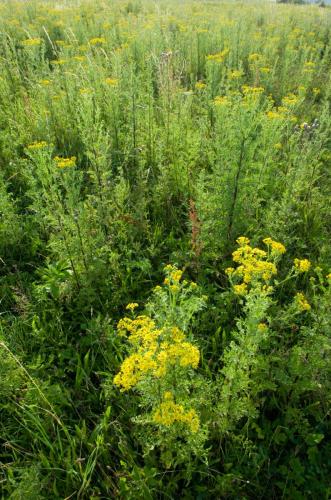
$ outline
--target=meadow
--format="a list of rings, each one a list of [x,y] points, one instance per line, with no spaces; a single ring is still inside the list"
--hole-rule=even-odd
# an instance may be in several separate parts
[[[13,500],[70,499],[253,499],[325,500],[331,497],[331,360],[331,208],[331,9],[258,2],[131,0],[33,1],[0,3],[0,497]]]

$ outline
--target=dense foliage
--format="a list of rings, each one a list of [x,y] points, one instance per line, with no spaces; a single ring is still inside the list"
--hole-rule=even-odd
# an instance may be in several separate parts
[[[76,2],[2,2],[0,6],[0,308],[0,483],[3,498],[31,500],[54,498],[197,499],[219,498],[326,499],[331,495],[331,446],[330,442],[331,226],[331,74],[330,11],[316,6],[185,1],[88,0]]]

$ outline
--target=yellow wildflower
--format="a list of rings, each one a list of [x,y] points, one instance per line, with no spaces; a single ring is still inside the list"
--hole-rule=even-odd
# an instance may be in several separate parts
[[[174,269],[174,266],[170,265],[172,264],[168,264],[164,267],[164,271],[170,271]]]
[[[295,301],[297,306],[300,311],[308,311],[312,308],[311,307],[303,293],[299,292],[298,292],[295,297]]]
[[[282,254],[286,252],[286,247],[282,244],[273,240],[270,238],[266,238],[262,241],[269,247],[271,247],[272,253],[277,254]]]
[[[315,63],[312,61],[306,61],[304,64],[305,68],[311,68],[315,67]]]
[[[231,72],[230,70],[229,77],[231,79],[238,79],[242,77],[243,75],[243,71],[239,70],[232,70]]]
[[[186,424],[192,432],[196,433],[198,431],[200,424],[199,418],[195,410],[191,409],[186,412],[183,406],[184,405],[176,404],[173,399],[173,395],[168,391],[163,395],[163,400],[158,409],[154,413],[152,418],[153,418],[154,423],[160,424],[168,427],[172,425],[177,422]]]
[[[34,142],[26,147],[30,150],[38,150],[43,148],[47,146],[47,142],[43,141],[39,141],[41,142]]]
[[[30,39],[23,40],[22,44],[27,47],[34,46],[39,46],[41,43],[41,39],[39,38],[28,38]]]
[[[237,239],[236,241],[240,247],[242,247],[248,245],[249,245],[250,241],[247,237],[242,236],[238,238]]]
[[[244,85],[241,87],[244,94],[247,95],[258,95],[263,93],[265,89],[263,88],[265,87],[257,87],[246,85]]]
[[[229,272],[227,273],[242,278],[243,283],[234,285],[234,292],[239,295],[245,295],[247,292],[247,285],[253,281],[262,279],[267,282],[271,279],[273,275],[277,274],[277,269],[275,263],[267,261],[268,254],[264,250],[257,248],[253,248],[248,244],[249,242],[248,238],[240,237],[237,241],[239,248],[233,252],[232,256],[235,263],[236,261],[239,265],[233,272],[231,267]],[[270,238],[266,238],[265,243],[271,246],[271,254],[280,255],[285,252],[285,248],[282,244],[275,242]]]
[[[247,292],[247,284],[245,283],[243,283],[239,285],[234,285],[234,291],[236,295],[245,295]]]
[[[284,118],[284,115],[278,111],[271,110],[267,112],[266,115],[269,119],[280,119]]]
[[[229,49],[225,48],[224,50],[215,54],[208,55],[207,58],[208,61],[219,62],[223,62],[227,54],[229,53]]]
[[[96,37],[89,40],[90,45],[98,45],[106,43],[106,39],[103,37]]]
[[[182,276],[183,272],[184,271],[178,270],[175,271],[170,274],[172,275],[170,275],[173,281],[179,282]]]
[[[140,305],[137,303],[129,303],[126,307],[126,309],[132,311],[138,307]]]
[[[76,165],[76,157],[73,156],[69,158],[64,158],[57,156],[54,159],[57,164],[58,167],[61,168],[71,167]]]
[[[50,61],[54,64],[52,65],[56,65],[60,66],[63,65],[67,63],[67,60],[65,59],[57,59]]]
[[[183,332],[177,327],[175,326],[176,327],[172,327],[171,332],[172,338],[174,342],[178,343],[183,341],[185,337]]]
[[[51,84],[52,82],[50,80],[46,79],[43,79],[39,81],[39,85],[40,84],[44,86],[47,86]]]
[[[119,335],[121,335],[128,331],[128,340],[134,347],[135,351],[123,362],[119,374],[114,378],[114,383],[122,387],[122,390],[127,390],[136,385],[143,378],[147,376],[160,377],[164,377],[169,369],[173,366],[190,367],[195,368],[199,365],[200,354],[199,349],[185,339],[184,333],[176,326],[170,328],[166,327],[158,329],[154,321],[149,316],[139,316],[134,319],[125,317],[120,320],[117,327]],[[131,311],[134,304],[129,304]]]
[[[195,88],[198,90],[204,90],[202,89],[206,88],[206,84],[200,81],[198,81],[197,83],[196,81]]]
[[[282,103],[286,106],[294,106],[299,100],[299,98],[292,93],[287,96],[286,96],[282,99]]]
[[[263,57],[259,54],[257,53],[253,53],[248,56],[248,60],[251,62],[255,62],[260,60]]]
[[[111,78],[109,77],[105,79],[105,83],[110,86],[114,86],[114,87],[118,85],[118,79],[114,78]]]
[[[128,390],[136,385],[143,377],[147,373],[152,369],[156,367],[156,362],[152,358],[153,352],[148,352],[144,354],[135,353],[128,357],[124,360],[121,366],[120,372],[114,377],[114,384],[120,386],[122,391]]]
[[[82,62],[86,60],[86,56],[80,55],[76,55],[75,57],[74,55],[72,59],[75,61]]]
[[[294,265],[297,270],[301,273],[308,272],[311,266],[311,264],[309,260],[307,259],[299,259],[295,258],[294,261]]]
[[[214,104],[218,106],[223,106],[229,104],[229,98],[226,96],[216,96],[214,99]]]

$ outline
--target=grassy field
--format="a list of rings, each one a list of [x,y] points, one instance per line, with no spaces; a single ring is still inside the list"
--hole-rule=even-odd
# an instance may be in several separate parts
[[[330,443],[331,223],[331,11],[326,7],[207,1],[93,0],[73,2],[0,2],[0,498],[16,500],[63,499],[297,499],[331,499],[331,447]]]

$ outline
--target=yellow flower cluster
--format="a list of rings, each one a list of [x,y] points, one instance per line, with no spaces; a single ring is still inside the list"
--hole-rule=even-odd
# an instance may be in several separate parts
[[[105,83],[107,83],[107,85],[112,86],[117,86],[118,84],[118,79],[114,78],[111,78],[109,77],[105,79]]]
[[[262,279],[265,281],[269,281],[273,275],[274,275],[278,272],[274,263],[266,261],[267,255],[265,251],[258,248],[252,248],[249,244],[249,239],[242,237],[237,240],[239,248],[232,253],[233,261],[241,265],[232,273],[242,278],[244,283],[246,284],[250,283],[253,279]]]
[[[296,258],[295,260],[294,258],[294,265],[297,271],[301,273],[308,272],[311,266],[311,264],[309,260],[307,259],[301,259],[301,260]]]
[[[247,284],[245,283],[243,283],[239,285],[234,285],[234,291],[236,295],[245,295],[247,292]]]
[[[298,292],[295,297],[295,301],[297,306],[300,311],[308,311],[312,308],[311,307],[306,298],[304,294],[300,292]]]
[[[286,250],[284,245],[269,238],[265,238],[263,241],[269,247],[269,254],[260,248],[254,248],[250,246],[250,240],[246,237],[242,236],[237,239],[237,241],[239,248],[232,253],[233,261],[240,265],[236,268],[230,267],[225,270],[226,274],[232,279],[232,277],[236,277],[242,280],[242,283],[233,285],[234,292],[238,295],[246,295],[250,283],[261,280],[267,282],[278,272],[275,263],[268,261],[269,256],[275,258],[283,254]],[[272,288],[264,284],[263,289],[268,292],[272,290]]]
[[[200,81],[199,81],[195,84],[195,88],[198,90],[204,90],[202,89],[206,88],[206,84]]]
[[[165,376],[174,366],[189,367],[195,368],[198,366],[200,355],[198,348],[186,340],[183,332],[177,327],[171,327],[157,328],[155,322],[148,316],[141,315],[132,320],[126,317],[120,320],[118,324],[118,331],[120,335],[125,335],[128,331],[128,340],[134,347],[134,352],[122,362],[120,371],[114,378],[114,384],[120,386],[122,391],[128,390],[133,387],[146,376],[150,375],[157,378]]]
[[[242,77],[243,75],[243,71],[239,70],[232,70],[229,74],[229,78],[232,79],[237,79]]]
[[[129,303],[126,307],[126,309],[132,311],[138,307],[140,305],[137,303]]]
[[[299,100],[299,98],[292,93],[287,96],[286,96],[282,99],[282,103],[286,106],[294,106]]]
[[[43,141],[39,141],[41,142],[34,142],[26,147],[30,150],[38,150],[43,148],[47,146],[47,142]]]
[[[222,63],[229,52],[229,49],[225,48],[224,50],[215,54],[211,54],[207,56],[207,60],[210,61]]]
[[[69,158],[64,158],[57,156],[54,159],[57,165],[57,167],[62,168],[72,167],[76,165],[76,158],[77,157],[73,156]]]
[[[75,56],[74,55],[72,59],[75,61],[82,62],[86,60],[86,56],[78,55]]]
[[[218,106],[224,106],[229,104],[230,102],[228,97],[226,96],[216,96],[214,100],[214,104]]]
[[[46,79],[43,79],[39,81],[40,84],[44,86],[47,86],[51,84],[52,82],[50,80]]]
[[[98,45],[106,43],[106,39],[103,37],[96,37],[89,40],[90,45]]]
[[[304,73],[312,73],[315,67],[315,63],[312,61],[308,61],[304,63]]]
[[[92,93],[92,89],[88,88],[81,88],[80,90],[79,88],[79,92],[81,95],[85,95],[90,94]]]
[[[253,62],[258,61],[262,59],[262,56],[260,54],[256,53],[253,53],[248,56],[248,58],[249,62]]]
[[[282,244],[273,240],[270,237],[263,239],[263,241],[270,249],[271,247],[271,252],[276,255],[280,255],[285,253],[286,251],[286,247]]]
[[[278,109],[276,108],[267,112],[266,115],[270,120],[285,119],[287,116],[287,109],[279,107]]]
[[[170,264],[169,264],[163,269],[167,272],[167,277],[165,278],[164,283],[165,285],[170,286],[170,289],[175,292],[180,290],[179,289],[179,282],[181,279],[183,272],[183,271],[178,269]]]
[[[246,85],[244,85],[241,87],[244,94],[245,95],[259,95],[263,93],[265,89],[262,87],[258,87]]]
[[[51,61],[53,65],[57,65],[60,66],[66,64],[68,61],[65,59],[56,59]]]
[[[193,409],[186,411],[183,406],[174,402],[173,396],[171,392],[168,391],[164,393],[163,400],[160,405],[158,409],[154,412],[153,417],[153,422],[159,424],[166,426],[170,426],[176,422],[183,423],[187,425],[194,434],[199,430],[200,424],[199,418],[195,410]]]
[[[37,46],[41,44],[41,39],[39,38],[31,38],[23,41],[22,44],[27,47],[33,46]]]

